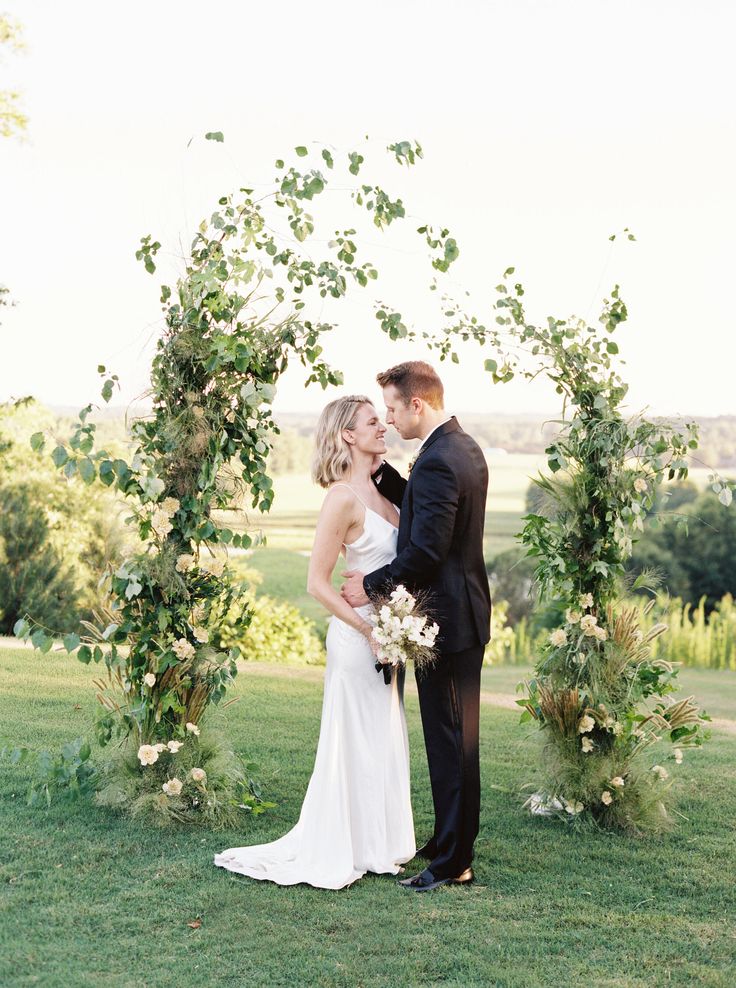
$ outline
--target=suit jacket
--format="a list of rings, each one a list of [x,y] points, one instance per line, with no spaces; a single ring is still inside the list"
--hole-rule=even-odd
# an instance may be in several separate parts
[[[389,464],[384,464],[378,483],[380,492],[401,509],[396,559],[364,577],[364,589],[369,597],[376,598],[402,583],[411,591],[422,590],[428,592],[427,608],[439,625],[438,645],[443,651],[454,652],[485,644],[490,640],[491,599],[483,554],[483,536],[488,478],[487,464],[479,445],[462,430],[454,417],[429,436],[421,450],[407,481]]]

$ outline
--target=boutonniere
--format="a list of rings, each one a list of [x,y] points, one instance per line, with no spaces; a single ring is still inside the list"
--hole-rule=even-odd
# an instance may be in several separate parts
[[[408,465],[408,474],[410,475],[419,456],[421,452],[421,446],[414,454],[411,458]]]

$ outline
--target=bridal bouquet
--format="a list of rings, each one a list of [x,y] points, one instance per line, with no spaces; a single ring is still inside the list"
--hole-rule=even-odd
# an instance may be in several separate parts
[[[372,638],[378,647],[376,669],[383,672],[386,684],[391,682],[391,669],[412,660],[419,670],[432,666],[437,656],[433,646],[440,628],[436,623],[428,624],[428,616],[422,613],[416,598],[410,594],[403,585],[399,585],[387,598],[379,603],[377,610],[371,619],[374,624]]]

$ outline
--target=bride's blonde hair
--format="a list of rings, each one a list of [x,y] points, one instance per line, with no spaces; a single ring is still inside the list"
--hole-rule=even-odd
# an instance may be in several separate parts
[[[355,428],[357,415],[361,405],[373,403],[365,395],[350,395],[332,401],[323,410],[319,418],[316,431],[315,446],[312,462],[312,480],[323,488],[343,479],[351,464],[350,446],[342,436],[343,430]]]

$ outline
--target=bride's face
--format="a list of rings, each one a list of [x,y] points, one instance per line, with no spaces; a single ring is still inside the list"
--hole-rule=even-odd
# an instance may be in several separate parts
[[[386,432],[386,427],[381,421],[373,405],[364,403],[357,411],[355,425],[352,429],[344,429],[343,436],[350,445],[352,450],[369,454],[384,454],[387,448],[384,437]]]

